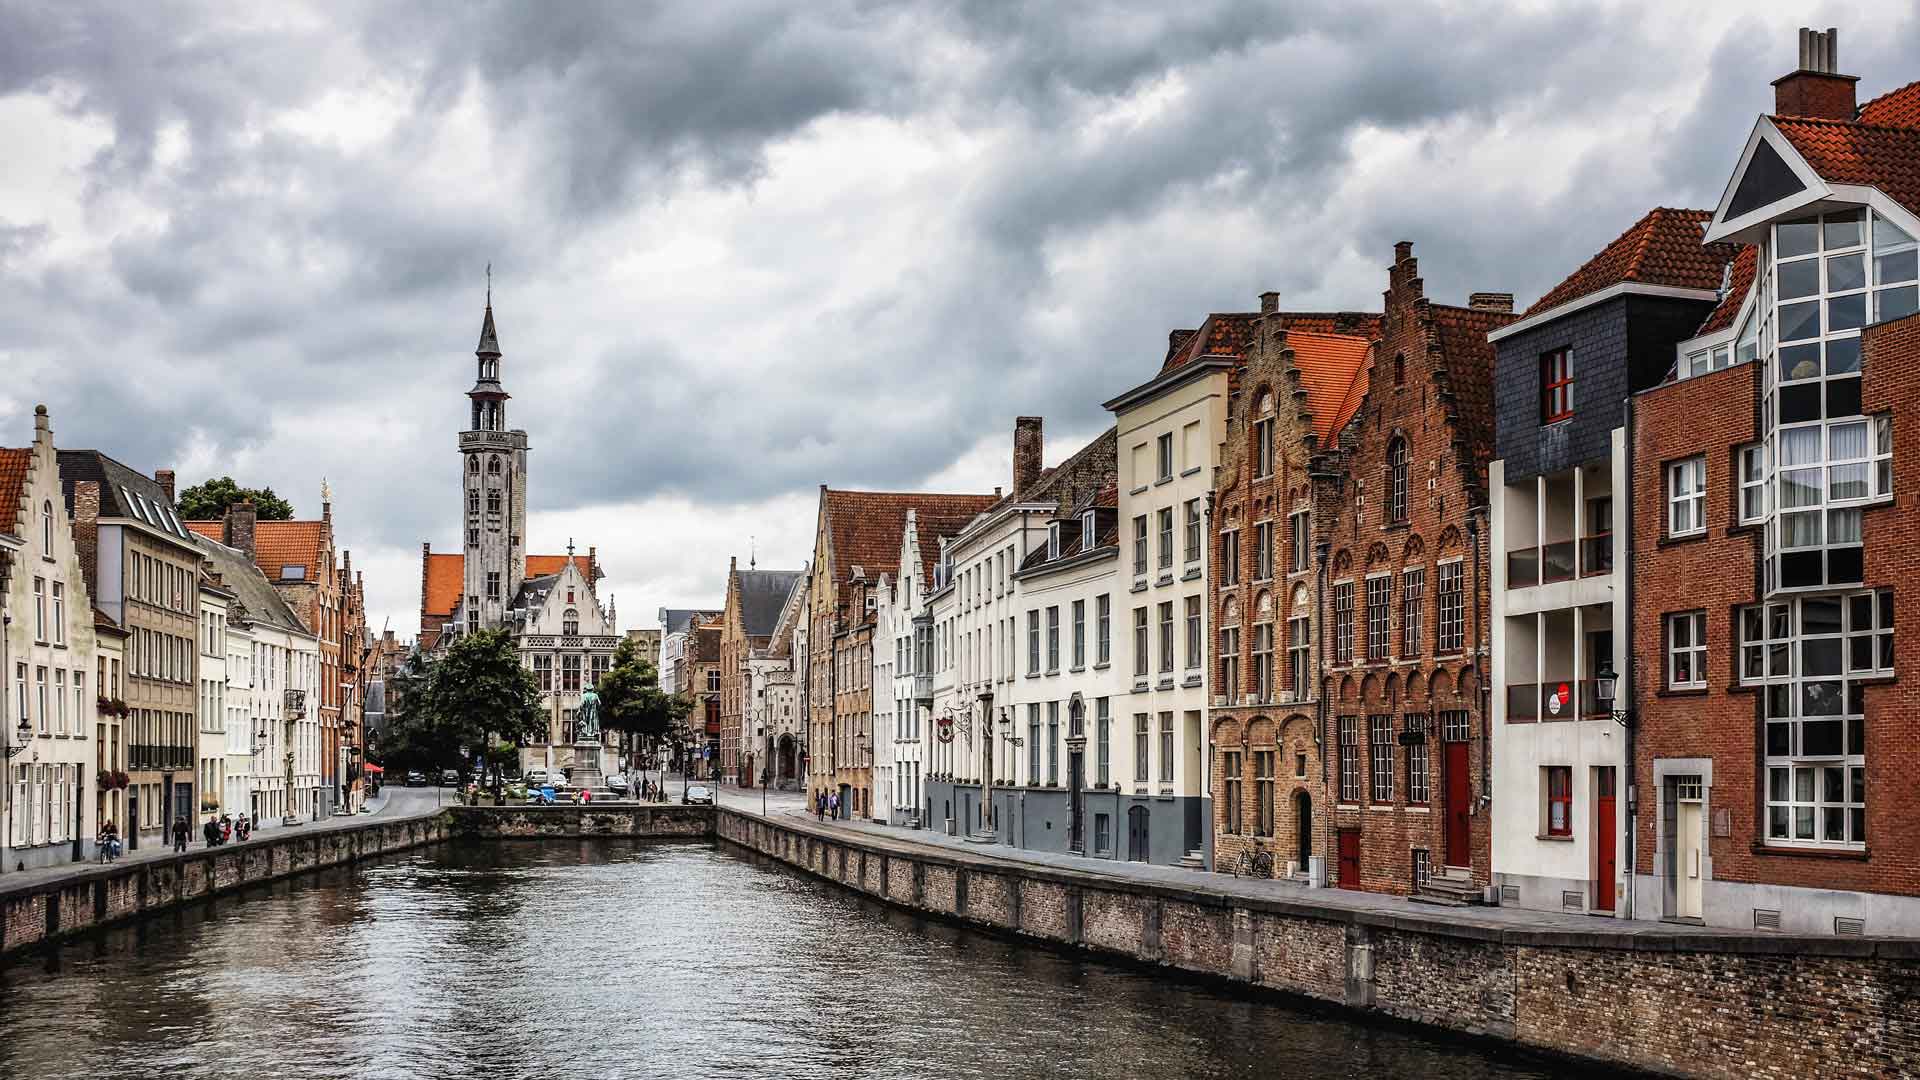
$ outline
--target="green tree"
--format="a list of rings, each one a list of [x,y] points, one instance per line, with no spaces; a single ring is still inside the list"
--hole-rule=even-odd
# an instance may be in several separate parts
[[[425,664],[416,653],[396,681],[400,688],[389,687],[389,732],[383,743],[387,766],[429,771],[479,769],[500,760],[499,742],[511,747],[544,737],[548,726],[536,678],[521,663],[509,634],[503,628],[462,635],[432,664]],[[492,779],[497,789],[500,772],[495,768]]]
[[[630,740],[654,749],[671,740],[690,710],[692,704],[684,698],[666,693],[660,686],[657,671],[652,661],[640,654],[638,643],[631,637],[618,644],[609,669],[594,685],[600,699],[602,726],[622,733]],[[664,783],[664,753],[661,757],[662,779]]]
[[[240,487],[229,475],[186,488],[180,495],[176,510],[184,520],[216,520],[223,517],[228,507],[247,499],[254,501],[258,520],[290,520],[293,516],[293,507],[290,502],[276,495],[270,487],[256,489]]]

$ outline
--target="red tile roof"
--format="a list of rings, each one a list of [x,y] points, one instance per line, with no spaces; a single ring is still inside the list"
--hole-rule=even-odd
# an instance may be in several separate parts
[[[1308,407],[1313,413],[1313,430],[1323,447],[1353,418],[1364,397],[1363,378],[1371,348],[1368,337],[1301,331],[1289,328],[1286,334],[1286,346],[1293,352],[1293,363],[1301,375],[1301,385],[1308,393]]]
[[[1884,94],[1860,107],[1857,113],[1857,120],[1862,123],[1880,126],[1901,127],[1920,127],[1920,80]]]
[[[823,488],[823,498],[833,550],[832,577],[836,585],[850,580],[852,567],[860,566],[868,581],[875,581],[882,572],[898,573],[900,548],[908,508],[915,511],[922,561],[922,581],[931,581],[939,549],[937,537],[955,535],[972,519],[999,501],[992,495],[868,492]]]
[[[1728,278],[1728,286],[1720,302],[1697,331],[1697,335],[1704,335],[1726,329],[1735,319],[1754,280],[1757,267],[1757,246],[1743,244],[1731,265]]]
[[[306,581],[320,581],[325,573],[332,569],[327,550],[329,523],[324,521],[257,521],[255,527],[255,562],[269,581],[280,581],[285,566],[301,566]],[[192,533],[220,542],[223,537],[223,522],[215,521],[183,521]]]
[[[1251,343],[1253,323],[1262,317],[1257,313],[1214,313],[1209,316],[1199,331],[1175,330],[1170,337],[1170,349],[1160,374],[1165,373],[1203,356],[1244,356]],[[1379,334],[1380,314],[1360,312],[1279,312],[1278,317],[1286,330],[1330,334],[1373,336]]]
[[[427,553],[424,615],[450,616],[460,601],[464,587],[464,554]],[[526,577],[541,577],[560,572],[569,557],[565,555],[528,555]],[[578,556],[584,571],[591,578],[595,569],[585,556]]]
[[[1656,207],[1640,219],[1565,280],[1541,297],[1522,317],[1529,317],[1625,282],[1710,290],[1720,288],[1726,263],[1735,255],[1735,245],[1723,243],[1702,245],[1703,226],[1712,219],[1713,211]]]
[[[1435,304],[1430,306],[1431,316],[1443,351],[1460,434],[1464,438],[1475,462],[1487,462],[1493,457],[1494,437],[1492,375],[1495,357],[1494,345],[1487,340],[1487,334],[1519,319],[1512,313]]]
[[[1773,117],[1774,124],[1819,176],[1830,183],[1863,185],[1877,188],[1911,211],[1920,214],[1920,128],[1882,126],[1794,117]]]
[[[23,496],[31,455],[31,448],[0,448],[0,531],[24,536],[26,527],[20,520],[20,501]]]

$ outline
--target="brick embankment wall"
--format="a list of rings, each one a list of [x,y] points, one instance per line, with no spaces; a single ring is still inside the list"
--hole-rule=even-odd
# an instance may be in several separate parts
[[[76,864],[71,875],[12,888],[0,881],[0,956],[86,930],[149,914],[251,885],[388,854],[447,838],[445,817],[425,817],[305,833],[290,828],[252,841],[161,858],[100,865]]]
[[[812,829],[721,809],[716,816],[719,838],[897,906],[1071,948],[1152,963],[1562,1055],[1659,1073],[1708,1077],[1874,1077],[1920,1075],[1920,942],[1896,940],[1512,930],[1450,922],[1445,913],[1380,913],[1317,905],[1309,899],[1260,899],[1009,862]]]
[[[458,806],[448,809],[451,837],[466,840],[547,839],[593,837],[625,837],[641,839],[698,839],[713,836],[715,811],[712,807],[669,804],[609,804],[602,806],[557,805],[553,806]]]

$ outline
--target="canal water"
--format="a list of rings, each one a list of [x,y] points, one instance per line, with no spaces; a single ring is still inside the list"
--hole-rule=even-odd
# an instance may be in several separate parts
[[[700,846],[601,841],[555,845],[446,846],[316,875],[191,907],[0,966],[0,1076],[30,1078],[285,1076],[475,1078],[947,1077],[1463,1078],[1564,1076],[1565,1067],[1352,1020],[965,931],[877,906],[782,868]]]

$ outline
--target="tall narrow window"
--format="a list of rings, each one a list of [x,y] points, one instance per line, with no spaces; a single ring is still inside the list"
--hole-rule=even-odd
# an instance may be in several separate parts
[[[1400,655],[1403,659],[1417,657],[1422,654],[1423,640],[1424,567],[1407,568],[1402,575],[1402,625]]]
[[[1368,577],[1366,583],[1367,626],[1366,631],[1366,658],[1374,661],[1386,659],[1389,652],[1391,575],[1381,574]]]
[[[1145,576],[1148,570],[1148,524],[1145,514],[1134,517],[1134,575]]]
[[[1096,598],[1096,664],[1105,665],[1110,662],[1111,646],[1110,613],[1110,595],[1102,594]]]
[[[1227,627],[1220,630],[1220,642],[1221,672],[1220,695],[1229,706],[1239,702],[1239,627]]]
[[[1273,700],[1273,627],[1271,623],[1259,623],[1254,626],[1252,659],[1256,700],[1265,703]]]
[[[1304,616],[1288,620],[1288,665],[1289,687],[1296,702],[1303,702],[1309,698],[1309,667],[1311,654],[1309,618]]]
[[[1159,435],[1157,439],[1157,478],[1161,480],[1168,480],[1172,478],[1174,469],[1174,461],[1173,436],[1170,432]]]
[[[1201,558],[1201,513],[1200,500],[1194,499],[1185,503],[1184,560],[1186,564],[1197,564]]]
[[[1667,680],[1669,688],[1702,688],[1706,686],[1706,613],[1697,611],[1667,616],[1667,649],[1668,653]]]
[[[1339,664],[1352,664],[1354,652],[1354,584],[1350,581],[1336,584],[1333,589],[1334,603],[1334,663]]]
[[[1174,511],[1170,508],[1163,508],[1158,512],[1159,538],[1159,555],[1158,564],[1161,569],[1170,569],[1174,561]]]
[[[1221,560],[1222,567],[1221,572],[1223,586],[1232,586],[1240,583],[1240,539],[1238,530],[1229,530],[1222,533]]]
[[[1464,618],[1463,563],[1458,560],[1442,564],[1437,568],[1438,580],[1438,635],[1435,652],[1442,654],[1458,653],[1464,649]]]
[[[1077,670],[1085,666],[1086,658],[1086,603],[1084,599],[1079,599],[1072,602],[1071,610],[1072,614],[1071,649],[1072,667]]]
[[[1159,604],[1159,637],[1160,659],[1159,671],[1163,674],[1171,674],[1174,668],[1174,606],[1170,601]]]
[[[1134,673],[1137,680],[1145,680],[1149,674],[1150,663],[1148,610],[1145,606],[1134,608]]]
[[[1202,602],[1199,596],[1185,597],[1185,613],[1187,658],[1186,671],[1197,673],[1201,669],[1203,661],[1202,621]]]
[[[1255,426],[1255,477],[1260,478],[1271,476],[1274,470],[1274,418],[1267,417],[1258,421]]]
[[[1339,798],[1342,803],[1357,804],[1360,799],[1360,781],[1358,735],[1358,716],[1340,716],[1337,721],[1337,746],[1339,773]]]
[[[1135,727],[1134,750],[1135,761],[1134,778],[1136,783],[1144,784],[1149,781],[1151,774],[1150,769],[1151,735],[1149,714],[1138,712],[1135,716]]]
[[[1257,834],[1264,837],[1275,836],[1275,750],[1254,750],[1256,824]]]
[[[1549,766],[1544,769],[1546,802],[1545,811],[1546,834],[1550,836],[1570,836],[1572,832],[1572,817],[1571,766]]]
[[[1543,354],[1540,359],[1541,423],[1553,423],[1573,416],[1573,376],[1571,362],[1571,350],[1563,348]]]
[[[1370,801],[1375,804],[1391,804],[1394,797],[1394,779],[1393,756],[1394,736],[1391,715],[1373,715],[1368,718],[1369,736]]]
[[[1243,833],[1242,756],[1238,751],[1223,752],[1222,774],[1225,782],[1225,832],[1231,836]]]
[[[1388,446],[1388,520],[1395,523],[1405,522],[1408,517],[1408,479],[1409,453],[1407,440],[1403,437],[1396,437]]]
[[[1303,572],[1308,568],[1310,543],[1308,511],[1295,511],[1289,516],[1291,572]]]
[[[1160,758],[1159,779],[1162,784],[1169,784],[1173,783],[1174,767],[1174,721],[1172,712],[1161,712],[1159,722],[1160,744]]]
[[[1705,500],[1705,456],[1698,456],[1668,464],[1667,469],[1669,518],[1668,534],[1675,537],[1699,534],[1705,530],[1704,504]]]
[[[1405,731],[1412,733],[1419,733],[1420,737],[1409,741],[1406,750],[1407,803],[1414,805],[1426,805],[1429,801],[1429,755],[1427,717],[1419,714],[1408,714],[1404,718]]]
[[[1260,522],[1255,525],[1254,535],[1255,553],[1255,581],[1267,580],[1273,577],[1274,570],[1273,555],[1273,526],[1271,522]]]
[[[1031,609],[1027,614],[1028,632],[1028,645],[1027,674],[1038,674],[1041,670],[1040,611]]]
[[[1106,697],[1096,698],[1096,786],[1105,787],[1111,782],[1111,728],[1110,699]]]
[[[1056,604],[1046,608],[1047,642],[1047,671],[1058,672],[1060,664],[1060,609]]]

